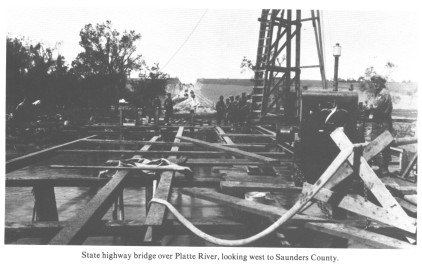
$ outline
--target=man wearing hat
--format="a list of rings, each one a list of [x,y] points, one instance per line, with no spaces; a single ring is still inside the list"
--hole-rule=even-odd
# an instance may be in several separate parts
[[[375,94],[373,103],[370,109],[373,116],[373,122],[372,126],[371,139],[373,140],[386,130],[387,130],[393,133],[392,116],[391,116],[393,108],[391,95],[390,94],[386,87],[386,79],[378,75],[374,75],[371,80],[375,88]],[[380,154],[376,156],[374,160],[379,166],[379,175],[382,176],[389,174],[388,165],[391,160],[391,155],[390,148],[388,145]]]

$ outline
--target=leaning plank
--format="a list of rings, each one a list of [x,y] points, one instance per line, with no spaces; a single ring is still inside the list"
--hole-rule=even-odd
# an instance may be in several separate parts
[[[48,158],[55,154],[58,150],[77,143],[90,138],[95,137],[95,135],[91,136],[90,136],[59,145],[55,146],[39,151],[32,153],[19,157],[12,159],[6,162],[6,173],[10,173],[11,172],[32,164],[36,163],[37,162]]]
[[[325,202],[329,202],[339,207],[350,211],[363,216],[372,218],[377,221],[400,229],[406,231],[410,233],[416,233],[416,220],[409,217],[403,218],[389,212],[387,209],[377,206],[358,195],[346,195],[338,197],[335,193],[327,189],[323,188],[317,194],[314,198],[320,201]],[[303,187],[313,189],[316,187],[310,184],[305,183]]]
[[[387,131],[385,131],[379,136],[365,147],[363,153],[363,157],[368,161],[372,159],[376,155],[384,149],[387,145],[393,141],[392,135]],[[332,180],[328,182],[325,188],[330,189],[336,185],[341,182],[353,173],[353,169],[349,162],[345,162],[339,169],[334,176]],[[346,146],[350,146],[350,142],[347,138],[344,133],[341,129],[336,129],[331,135],[331,137],[338,146],[343,146],[344,141],[346,141]]]
[[[396,249],[415,248],[415,246],[403,241],[379,234],[371,232],[344,224],[340,223],[314,223],[310,222],[304,224],[304,227],[310,229],[346,239],[350,239],[355,241],[375,248],[392,249]]]
[[[174,172],[167,171],[161,174],[160,179],[154,198],[166,200],[169,198],[172,182],[174,176]],[[146,218],[145,224],[149,226],[158,226],[162,225],[165,215],[166,207],[160,204],[156,203],[152,203]],[[180,137],[182,136],[184,129],[183,127],[179,127],[179,129],[176,135],[175,142],[176,143],[180,142]],[[177,160],[175,156],[167,158],[171,162],[176,162]],[[177,151],[179,147],[177,146],[173,146],[170,151]],[[151,237],[146,237],[146,240],[150,240]],[[147,233],[151,233],[150,227]]]
[[[167,166],[147,165],[137,165],[136,167],[114,166],[83,166],[63,165],[51,165],[48,167],[55,169],[92,169],[107,170],[105,169],[112,170],[141,170],[162,171],[183,171],[187,169],[185,168],[180,166],[172,165]]]
[[[90,201],[77,215],[67,222],[66,226],[48,243],[51,245],[75,245],[83,243],[90,231],[94,229],[93,223],[98,221],[107,211],[115,200],[116,196],[122,189],[122,185],[126,176],[130,171],[118,171],[113,177]]]
[[[254,153],[248,152],[243,151],[235,148],[232,148],[217,144],[215,144],[199,140],[187,137],[180,137],[180,139],[191,142],[200,146],[216,149],[220,151],[224,151],[237,156],[241,156],[254,160],[269,164],[274,163],[278,163],[278,160],[276,159],[271,158],[259,155]]]
[[[267,138],[271,138],[275,137],[273,135],[263,134],[250,134],[234,133],[224,133],[226,134],[221,134],[222,136],[235,137],[241,137],[256,138],[260,138],[262,137]]]
[[[366,146],[370,148],[365,148],[361,157],[359,170],[359,174],[362,179],[367,187],[374,195],[383,207],[390,210],[392,213],[396,213],[399,216],[404,217],[408,217],[404,210],[401,207],[372,169],[366,161],[366,158],[372,157],[376,155],[375,150],[371,150],[371,148],[380,148],[384,149],[387,145],[391,143],[392,139],[391,135],[388,131],[384,131],[375,141],[371,142],[371,146]],[[344,132],[339,129],[337,129],[330,135],[336,144],[341,150],[348,147],[352,145],[352,144]],[[354,156],[353,155],[349,157],[348,161],[351,166],[353,165]]]
[[[231,207],[239,210],[266,217],[276,220],[288,211],[283,208],[269,205],[267,205],[258,203],[235,197],[217,192],[211,189],[197,188],[193,188],[189,189],[182,189],[181,191],[182,193],[193,197],[197,197],[202,199]],[[292,220],[301,222],[306,221],[327,221],[324,219],[307,215],[302,215],[296,214]]]
[[[123,188],[124,182],[129,172],[129,171],[124,170],[122,171],[118,171],[109,182],[98,191],[98,192],[78,214],[67,222],[66,226],[48,243],[52,245],[60,245],[81,244],[89,233],[94,228],[93,224],[101,219],[110,207],[113,202],[114,202],[117,195]],[[150,145],[146,145],[141,150],[141,151],[150,149]],[[156,136],[151,139],[154,140],[158,139],[160,137]]]
[[[311,229],[339,237],[354,240],[367,245],[378,248],[414,248],[414,246],[402,241],[382,235],[371,232],[341,223],[329,223],[327,220],[312,216],[296,214],[291,220],[291,224],[297,224],[302,223],[305,228]],[[209,201],[221,204],[257,215],[263,216],[275,220],[282,216],[286,211],[285,209],[278,207],[266,205],[218,193],[212,190],[204,189],[194,189],[183,189],[182,193]]]
[[[276,137],[276,133],[273,131],[271,131],[261,126],[255,126],[256,129],[265,133],[265,134],[272,135],[274,137]]]

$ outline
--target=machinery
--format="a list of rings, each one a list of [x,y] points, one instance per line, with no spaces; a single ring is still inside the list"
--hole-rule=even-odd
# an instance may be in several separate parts
[[[302,10],[291,11],[293,10],[264,9],[259,20],[260,26],[257,55],[255,69],[255,82],[252,94],[254,116],[256,120],[270,122],[276,126],[277,139],[278,143],[289,148],[295,157],[295,163],[301,171],[308,182],[314,182],[334,158],[339,151],[329,136],[334,129],[341,126],[351,141],[357,141],[358,94],[354,92],[341,92],[328,90],[325,74],[324,55],[320,11],[310,10],[310,18],[302,18]],[[313,27],[319,64],[310,66],[301,66],[301,38],[302,24],[306,22],[311,22]],[[317,90],[303,90],[301,86],[301,71],[306,68],[318,68],[321,75],[321,88]]]

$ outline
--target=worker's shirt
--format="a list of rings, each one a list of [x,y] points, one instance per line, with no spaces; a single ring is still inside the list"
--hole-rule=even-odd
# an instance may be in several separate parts
[[[383,88],[375,97],[373,104],[373,120],[376,122],[389,122],[392,120],[391,116],[393,107],[392,102],[391,96],[387,89]]]
[[[164,107],[168,112],[173,111],[173,103],[172,99],[168,98],[167,98],[164,103]]]
[[[216,105],[216,109],[218,113],[224,113],[226,109],[226,107],[224,101],[218,101]]]

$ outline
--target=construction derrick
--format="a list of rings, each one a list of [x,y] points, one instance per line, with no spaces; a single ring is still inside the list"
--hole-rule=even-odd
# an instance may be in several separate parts
[[[321,73],[322,87],[327,88],[325,76],[325,71],[323,58],[322,39],[320,19],[320,12],[311,10],[311,17],[302,19],[302,10],[291,11],[293,10],[264,9],[259,19],[260,25],[256,63],[255,67],[254,86],[252,93],[254,119],[262,119],[273,116],[282,117],[284,122],[289,123],[297,123],[300,116],[300,101],[301,90],[300,81],[301,69],[306,68],[319,68]],[[318,56],[319,64],[310,66],[300,66],[301,54],[301,39],[302,23],[311,22],[314,30]]]

